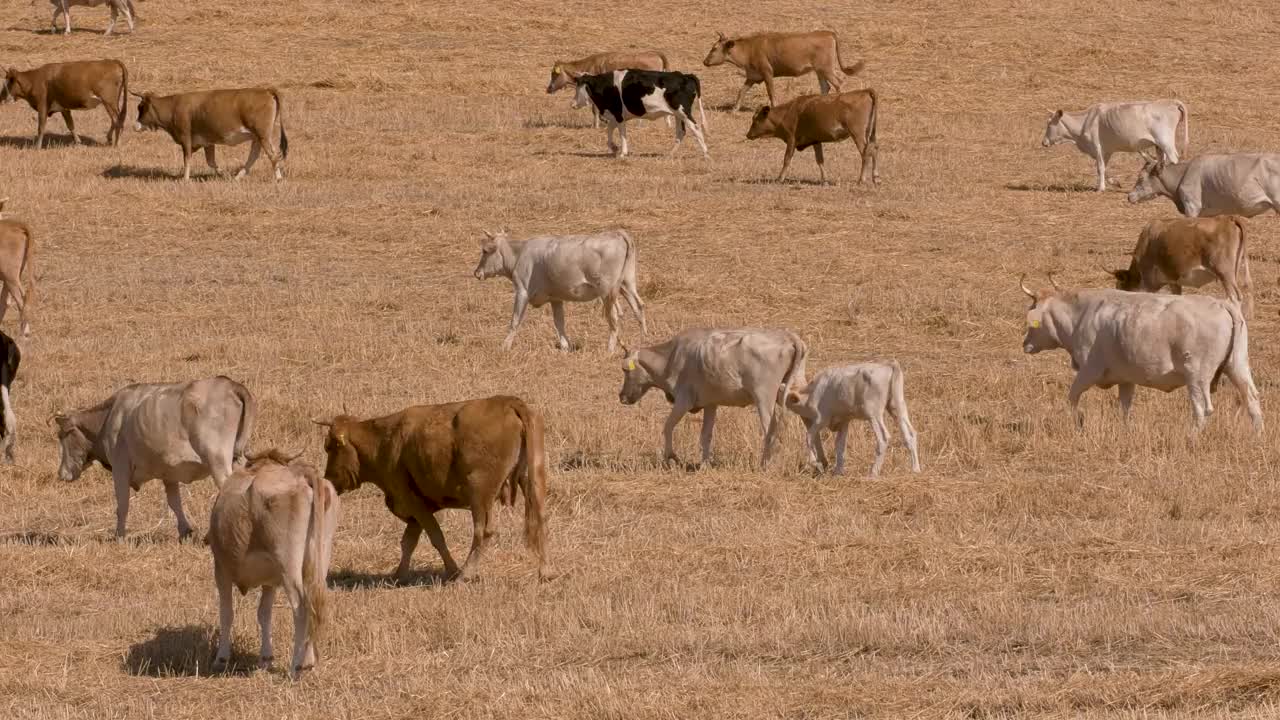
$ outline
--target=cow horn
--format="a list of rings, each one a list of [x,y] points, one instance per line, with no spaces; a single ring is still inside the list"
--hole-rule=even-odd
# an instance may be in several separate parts
[[[1028,289],[1025,283],[1025,278],[1026,276],[1024,272],[1020,279],[1020,287],[1023,292],[1029,297],[1033,299],[1037,297],[1035,293]]]
[[[145,97],[145,94],[136,92],[131,90],[130,89],[129,94],[135,97],[141,98]]]
[[[486,229],[481,232],[490,240],[495,239],[496,235],[492,232]]]
[[[1054,276],[1054,272],[1049,272],[1048,277],[1053,288],[1060,291],[1062,288],[1058,284]]]
[[[1105,267],[1101,262],[1095,261],[1096,266],[1101,270],[1107,274],[1114,277],[1116,272],[1112,270]]]
[[[324,427],[333,427],[333,420],[328,420],[313,418],[311,421],[315,424]]]

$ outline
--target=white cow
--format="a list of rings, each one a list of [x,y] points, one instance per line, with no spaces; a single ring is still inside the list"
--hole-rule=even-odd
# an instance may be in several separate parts
[[[886,410],[896,419],[911,456],[912,472],[920,472],[917,445],[917,435],[910,421],[904,394],[903,372],[895,359],[884,363],[865,363],[829,368],[818,373],[806,387],[787,392],[786,407],[801,417],[806,426],[810,463],[820,470],[825,470],[828,463],[823,449],[821,435],[823,430],[835,431],[835,475],[843,474],[847,435],[851,420],[868,420],[875,435],[876,451],[870,471],[871,478],[879,475],[889,442],[889,433],[883,418]]]
[[[1089,388],[1119,386],[1119,403],[1127,419],[1137,385],[1170,391],[1186,386],[1192,406],[1194,431],[1202,428],[1213,409],[1210,395],[1223,375],[1233,383],[1245,404],[1256,431],[1262,431],[1263,421],[1258,392],[1253,382],[1248,359],[1248,334],[1244,317],[1235,303],[1207,296],[1188,296],[1104,290],[1067,290],[1056,287],[1032,293],[1023,280],[1021,287],[1033,302],[1026,316],[1027,328],[1022,347],[1030,354],[1061,348],[1069,352],[1076,373],[1067,398],[1078,428],[1083,426],[1083,415],[1078,406],[1080,396]]]
[[[1106,190],[1106,165],[1112,155],[1118,152],[1131,152],[1144,154],[1147,149],[1155,147],[1168,162],[1177,162],[1179,157],[1176,141],[1177,125],[1182,122],[1184,153],[1189,142],[1189,119],[1186,106],[1178,100],[1101,103],[1082,111],[1065,112],[1061,110],[1056,111],[1048,122],[1042,142],[1044,147],[1072,141],[1079,150],[1096,160],[1098,179],[1097,191],[1102,192]]]
[[[131,32],[135,29],[135,22],[136,12],[132,0],[49,0],[54,7],[52,22],[53,31],[57,31],[58,18],[61,13],[64,19],[64,34],[69,34],[71,30],[70,8],[78,6],[87,7],[96,7],[108,5],[110,9],[110,20],[104,34],[109,36],[114,29],[117,18],[120,13],[124,14]]]
[[[230,660],[234,602],[233,587],[243,595],[256,586],[262,588],[258,609],[261,648],[258,668],[267,669],[272,663],[271,618],[276,588],[282,586],[294,613],[294,648],[290,669],[293,677],[318,663],[316,643],[324,622],[327,575],[340,502],[333,485],[308,464],[274,450],[249,457],[247,467],[237,470],[223,483],[212,509],[206,540],[213,554],[215,583],[219,598],[220,634],[212,670],[222,672]]]
[[[702,411],[701,463],[709,464],[716,413],[719,406],[756,408],[764,439],[761,467],[766,466],[783,423],[783,401],[791,387],[805,384],[806,345],[796,334],[785,330],[757,329],[690,329],[682,332],[662,344],[627,352],[623,363],[624,381],[618,397],[623,404],[637,404],[650,389],[659,388],[672,405],[663,433],[665,461],[676,461],[672,436],[675,428],[686,413]]]
[[[1134,188],[1128,195],[1128,202],[1135,204],[1161,196],[1170,198],[1181,213],[1189,217],[1195,217],[1231,214],[1252,217],[1271,210],[1280,215],[1280,153],[1256,154],[1205,154],[1184,163],[1156,161],[1149,161],[1140,173]]]
[[[624,230],[613,230],[591,235],[537,236],[523,240],[511,240],[505,231],[496,234],[485,232],[486,239],[481,240],[481,256],[473,275],[480,280],[503,275],[514,284],[514,303],[509,332],[501,347],[509,351],[528,306],[539,307],[550,302],[559,348],[567,351],[571,346],[565,327],[564,303],[601,300],[609,329],[608,350],[612,353],[617,346],[620,317],[617,302],[621,295],[640,322],[642,334],[647,334],[647,324],[637,288],[637,249],[634,239]]]
[[[124,537],[131,490],[137,490],[150,479],[163,480],[169,506],[175,514],[180,538],[187,538],[193,532],[181,507],[180,485],[211,476],[219,487],[232,472],[235,463],[243,461],[256,416],[256,402],[246,387],[223,376],[181,383],[167,384],[136,384],[127,386],[92,408],[55,416],[61,452],[59,476],[64,482],[78,479],[87,465],[97,461],[112,473],[117,504],[116,537]]]

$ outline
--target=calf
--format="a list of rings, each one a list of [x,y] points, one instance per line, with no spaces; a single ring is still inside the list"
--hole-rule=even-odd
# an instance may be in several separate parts
[[[123,13],[131,31],[135,28],[136,11],[132,0],[49,0],[53,6],[52,29],[57,32],[58,19],[60,14],[64,17],[64,34],[71,34],[71,25],[70,8],[75,6],[90,7],[98,7],[104,5],[108,5],[110,9],[110,21],[103,35],[110,35],[114,29],[118,14]]]
[[[1140,173],[1134,188],[1128,195],[1128,203],[1135,204],[1161,196],[1170,198],[1181,214],[1190,217],[1225,215],[1255,216],[1271,210],[1280,215],[1280,154],[1204,154],[1182,164],[1160,160],[1148,161]]]
[[[243,595],[256,586],[262,588],[258,609],[261,648],[258,668],[267,669],[272,663],[271,619],[276,587],[282,587],[294,614],[294,647],[290,669],[293,677],[318,663],[317,643],[325,620],[326,582],[339,506],[336,490],[310,464],[274,450],[249,457],[247,466],[234,472],[223,484],[213,504],[206,541],[212,551],[215,583],[219,600],[219,640],[212,670],[224,671],[230,659],[234,604],[233,587]]]
[[[876,451],[870,471],[870,477],[878,477],[889,442],[889,433],[884,421],[886,410],[896,419],[911,456],[912,472],[921,471],[917,450],[917,435],[910,421],[904,395],[903,374],[898,363],[892,360],[886,363],[866,363],[826,369],[816,375],[807,387],[786,393],[786,407],[801,417],[806,426],[810,463],[821,471],[828,467],[820,436],[823,430],[835,430],[835,475],[843,474],[846,442],[850,422],[855,419],[868,420],[875,435]]]
[[[1241,304],[1246,318],[1252,317],[1251,279],[1246,249],[1244,221],[1235,215],[1203,218],[1172,218],[1151,220],[1143,230],[1133,251],[1129,268],[1111,271],[1116,281],[1116,289],[1155,292],[1168,285],[1172,286],[1174,294],[1181,294],[1183,286],[1200,287],[1216,279],[1222,284],[1229,299]]]
[[[852,138],[862,157],[862,165],[859,184],[870,176],[874,183],[879,183],[876,134],[878,100],[874,90],[867,89],[832,95],[814,95],[802,96],[777,107],[764,107],[757,111],[747,134],[748,139],[775,137],[784,141],[787,145],[778,181],[783,181],[795,151],[812,147],[820,172],[821,182],[826,183],[822,144]]]
[[[764,329],[690,329],[682,332],[662,344],[627,352],[623,362],[624,381],[618,396],[622,404],[635,405],[650,389],[659,388],[673,406],[663,429],[664,461],[678,461],[673,449],[673,431],[686,413],[704,411],[701,438],[701,463],[710,463],[712,438],[718,406],[756,407],[764,440],[760,467],[766,467],[783,424],[783,403],[788,389],[804,384],[806,344],[791,331]]]
[[[742,70],[746,77],[734,104],[734,112],[740,109],[745,95],[752,86],[761,82],[765,84],[771,106],[776,104],[774,82],[775,77],[794,77],[816,72],[821,93],[826,94],[831,86],[841,91],[843,80],[840,70],[847,75],[855,75],[863,69],[864,63],[860,61],[851,66],[844,66],[839,54],[839,42],[837,34],[828,30],[800,33],[784,33],[770,32],[730,38],[721,33],[704,60],[704,66],[715,66],[728,62]]]
[[[497,235],[485,231],[486,239],[481,241],[481,257],[473,275],[480,280],[501,275],[511,280],[515,289],[514,307],[509,332],[503,342],[503,350],[509,350],[528,306],[539,307],[550,302],[560,350],[569,350],[571,346],[565,330],[564,303],[601,299],[609,329],[608,349],[611,354],[617,346],[619,319],[618,298],[624,298],[641,325],[642,334],[647,334],[643,304],[638,294],[636,274],[637,249],[633,238],[624,230],[613,230],[593,235],[539,236],[523,240],[511,240],[504,231]]]
[[[494,534],[493,503],[500,498],[514,499],[517,487],[525,495],[524,542],[536,556],[541,578],[551,577],[546,561],[545,518],[546,477],[543,417],[518,398],[506,395],[462,402],[417,406],[380,418],[361,420],[345,415],[315,422],[329,429],[324,447],[328,458],[325,475],[342,494],[368,483],[381,488],[389,511],[407,524],[401,542],[401,559],[395,575],[398,580],[408,578],[413,552],[424,530],[442,558],[447,576],[468,579],[476,574],[485,547]],[[451,508],[469,508],[473,522],[473,544],[460,573],[450,553],[434,513]]]
[[[619,70],[611,73],[573,76],[578,85],[575,106],[582,107],[589,101],[606,120],[608,149],[618,157],[624,157],[629,153],[625,122],[636,118],[675,117],[676,142],[670,152],[674,153],[682,142],[687,128],[691,130],[705,157],[709,157],[703,133],[706,121],[698,77],[684,73],[631,70]],[[696,100],[699,110],[701,125],[693,120],[693,105]],[[615,128],[621,133],[621,148],[612,141]]]
[[[1264,428],[1258,392],[1252,380],[1248,354],[1248,335],[1245,319],[1236,304],[1207,296],[1185,296],[1105,290],[1065,290],[1054,285],[1053,290],[1030,291],[1022,281],[1021,287],[1032,303],[1026,314],[1027,328],[1023,341],[1024,352],[1031,354],[1062,348],[1068,352],[1076,374],[1067,397],[1077,427],[1083,427],[1083,414],[1079,409],[1079,398],[1088,388],[1119,386],[1119,406],[1127,419],[1138,384],[1170,392],[1185,386],[1191,401],[1194,431],[1201,429],[1213,411],[1211,394],[1224,374],[1236,387],[1258,433]]]
[[[7,312],[10,296],[20,312],[20,328],[24,337],[30,335],[29,309],[34,299],[36,284],[34,273],[35,240],[31,229],[24,223],[13,220],[0,220],[0,281],[4,287],[0,291],[0,322]]]
[[[183,155],[183,180],[189,180],[191,155],[198,149],[203,149],[207,164],[219,175],[223,174],[216,162],[215,145],[237,145],[247,141],[252,142],[246,164],[234,177],[238,181],[250,172],[260,153],[264,151],[273,167],[276,181],[283,179],[283,164],[288,155],[289,146],[284,124],[282,100],[274,87],[193,92],[164,96],[147,93],[139,95],[137,129],[163,129],[181,147]],[[277,124],[279,129],[277,146],[274,135]]]
[[[575,76],[597,74],[627,69],[663,71],[669,69],[667,58],[663,53],[656,51],[623,51],[598,53],[576,60],[557,60],[551,71],[551,77],[546,92],[551,94],[570,86],[576,86]],[[593,127],[599,127],[600,113],[592,104]],[[574,107],[582,107],[575,102]]]
[[[10,67],[6,74],[4,85],[0,87],[0,102],[25,100],[37,114],[37,129],[35,144],[38,149],[43,147],[47,118],[54,112],[60,113],[75,143],[80,143],[71,114],[71,110],[88,110],[102,105],[110,121],[106,142],[118,146],[127,112],[128,73],[124,64],[116,60],[102,60],[47,64],[24,72]]]
[[[5,333],[0,332],[0,356],[3,360],[0,364],[0,407],[3,413],[3,425],[0,429],[0,447],[3,447],[5,462],[11,465],[15,460],[15,451],[17,435],[17,423],[11,400],[11,387],[21,362],[21,351],[16,341]]]
[[[223,376],[180,383],[127,385],[96,406],[67,414],[55,414],[61,453],[59,479],[70,482],[78,479],[86,467],[96,460],[112,473],[117,505],[116,537],[125,536],[130,494],[151,479],[159,479],[164,483],[168,504],[175,515],[180,539],[188,538],[193,531],[182,510],[180,485],[211,476],[219,488],[243,460],[256,417],[256,402],[246,387]]]
[[[1162,159],[1177,163],[1179,154],[1176,144],[1176,127],[1182,123],[1184,152],[1188,147],[1189,121],[1186,105],[1176,100],[1154,101],[1100,103],[1082,111],[1066,112],[1057,109],[1048,122],[1042,142],[1043,147],[1069,142],[1073,142],[1080,151],[1096,160],[1098,179],[1097,191],[1102,192],[1106,190],[1106,164],[1115,152],[1142,152],[1153,147],[1158,150]]]

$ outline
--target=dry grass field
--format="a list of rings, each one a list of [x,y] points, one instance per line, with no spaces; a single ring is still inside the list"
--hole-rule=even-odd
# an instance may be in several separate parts
[[[1273,717],[1280,712],[1280,494],[1277,487],[1278,219],[1264,215],[1249,224],[1258,311],[1251,328],[1253,366],[1271,425],[1255,439],[1229,386],[1220,391],[1208,431],[1189,439],[1187,396],[1140,390],[1132,424],[1121,423],[1111,392],[1085,395],[1086,430],[1074,431],[1063,401],[1072,374],[1065,353],[1024,357],[1021,272],[1088,287],[1107,283],[1096,263],[1119,266],[1146,220],[1175,212],[1167,200],[1131,208],[1120,191],[1092,193],[1093,163],[1071,147],[1039,148],[1047,113],[1107,99],[1177,96],[1191,107],[1192,151],[1280,149],[1273,4],[1077,0],[865,3],[475,2],[139,2],[139,32],[105,39],[106,10],[76,9],[73,35],[48,34],[49,6],[20,0],[0,8],[0,65],[114,57],[127,62],[133,89],[167,91],[273,83],[284,93],[292,151],[284,184],[272,184],[266,160],[241,184],[206,177],[181,184],[178,146],[157,134],[127,131],[121,147],[71,147],[56,117],[52,150],[33,151],[34,115],[25,105],[0,106],[0,196],[38,232],[39,301],[14,396],[21,425],[17,465],[0,471],[0,718],[418,718]],[[285,674],[292,622],[276,609],[277,666],[256,673],[255,595],[237,603],[235,672],[208,676],[218,614],[207,547],[179,543],[159,483],[134,496],[128,543],[116,543],[110,474],[96,467],[75,484],[60,484],[50,413],[93,403],[127,382],[178,380],[221,373],[247,383],[261,403],[254,446],[300,449],[322,464],[321,433],[308,419],[338,411],[377,415],[411,404],[516,392],[547,414],[552,558],[562,576],[541,584],[518,541],[520,513],[503,510],[499,543],[474,584],[439,583],[440,560],[424,540],[413,584],[389,585],[401,529],[373,488],[345,496],[331,577],[333,617],[320,668],[295,684]],[[897,443],[879,481],[861,477],[872,455],[869,430],[851,433],[849,477],[816,477],[803,470],[800,421],[790,418],[779,461],[761,473],[755,419],[746,409],[721,412],[715,468],[689,473],[656,462],[666,404],[657,392],[633,409],[619,405],[620,356],[608,356],[599,306],[569,306],[574,353],[557,353],[548,309],[532,310],[511,353],[498,350],[510,314],[510,284],[472,279],[481,229],[505,226],[517,234],[626,227],[637,239],[652,343],[691,325],[788,326],[810,343],[809,373],[835,363],[894,356],[903,364],[925,472],[913,476]],[[846,59],[865,57],[868,69],[850,85],[879,90],[882,186],[859,187],[853,145],[828,146],[838,185],[819,187],[811,152],[796,157],[789,182],[774,184],[783,144],[744,140],[750,114],[725,112],[741,81],[731,68],[700,66],[717,31],[836,29]],[[633,127],[630,160],[605,158],[604,131],[544,89],[552,60],[604,49],[654,46],[701,77],[708,104],[710,163],[689,143],[672,159],[664,123]],[[197,533],[206,530],[214,485],[208,480],[183,490]],[[470,544],[469,516],[447,511],[444,528],[459,559]],[[687,419],[677,438],[685,457],[696,456],[697,418]],[[1112,167],[1127,191],[1140,161],[1118,155]],[[102,141],[105,113],[80,114],[84,135]],[[785,98],[817,88],[813,76],[779,83]],[[239,167],[245,146],[220,153],[225,166]],[[629,317],[623,339],[641,342]]]

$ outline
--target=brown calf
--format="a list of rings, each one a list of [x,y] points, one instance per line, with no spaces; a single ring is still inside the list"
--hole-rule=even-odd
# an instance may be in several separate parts
[[[20,313],[22,334],[26,336],[30,335],[28,308],[33,300],[35,292],[34,265],[33,257],[35,248],[35,241],[31,230],[26,224],[12,220],[0,220],[0,281],[3,285],[0,295],[0,322],[8,309],[8,300],[11,295]]]
[[[272,164],[277,182],[283,178],[283,163],[288,154],[288,140],[284,125],[282,100],[275,88],[249,88],[192,92],[166,96],[132,93],[139,98],[137,129],[163,129],[181,146],[183,157],[183,180],[190,180],[190,160],[195,150],[203,149],[207,163],[218,175],[225,174],[216,166],[215,145],[237,145],[247,141],[252,142],[246,164],[234,177],[238,181],[250,172],[260,153],[264,151]],[[279,125],[278,145],[274,142],[273,133]]]
[[[407,524],[401,542],[402,557],[395,574],[397,579],[407,578],[412,554],[424,530],[440,556],[449,577],[459,574],[434,513],[443,509],[470,509],[473,521],[473,545],[460,573],[463,580],[474,576],[485,546],[495,532],[491,509],[496,498],[514,499],[517,485],[525,498],[525,542],[537,559],[542,578],[550,576],[546,563],[544,509],[546,486],[542,417],[517,397],[497,396],[483,399],[435,405],[414,406],[392,415],[362,421],[346,415],[314,422],[329,428],[324,447],[328,458],[325,475],[342,494],[369,482],[383,491],[388,509]]]
[[[764,107],[757,111],[747,134],[748,138],[776,137],[788,143],[778,181],[783,181],[795,151],[813,147],[822,182],[826,182],[822,144],[852,138],[862,156],[862,165],[859,183],[867,180],[869,171],[874,182],[879,183],[876,137],[878,100],[874,90],[868,89],[828,95],[805,95],[777,107]]]
[[[851,66],[843,66],[839,51],[839,43],[837,34],[828,30],[800,33],[782,33],[770,32],[728,39],[722,32],[704,60],[704,65],[710,67],[729,62],[743,71],[746,77],[735,102],[734,111],[739,110],[746,92],[754,85],[763,82],[766,86],[770,106],[776,104],[773,80],[777,77],[795,77],[816,71],[821,92],[825,95],[831,86],[841,91],[843,80],[840,71],[847,75],[855,75],[863,69],[864,63],[860,61]]]
[[[1252,315],[1251,278],[1246,250],[1246,236],[1243,218],[1226,215],[1196,218],[1178,217],[1151,220],[1143,230],[1133,251],[1129,269],[1109,271],[1115,278],[1117,289],[1156,292],[1168,285],[1175,294],[1181,294],[1183,286],[1200,287],[1216,279],[1222,284],[1228,298],[1240,305],[1246,318]]]
[[[106,138],[107,143],[118,146],[127,111],[128,73],[122,62],[115,60],[102,60],[48,64],[31,70],[21,71],[11,68],[7,71],[4,84],[0,88],[0,102],[25,100],[37,114],[36,148],[42,148],[48,116],[55,112],[60,112],[74,142],[79,143],[70,111],[91,109],[102,105],[111,122]]]
[[[598,53],[574,61],[558,60],[553,66],[547,93],[552,94],[563,88],[576,85],[576,77],[583,75],[592,75],[624,69],[651,70],[667,70],[669,66],[666,56],[658,51],[622,51]],[[598,109],[592,103],[593,127],[598,127],[600,118]]]

